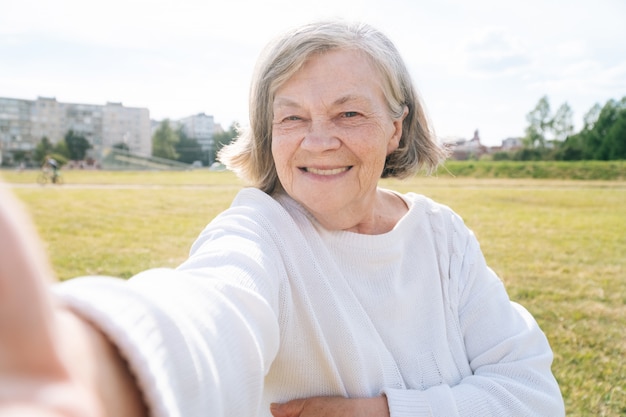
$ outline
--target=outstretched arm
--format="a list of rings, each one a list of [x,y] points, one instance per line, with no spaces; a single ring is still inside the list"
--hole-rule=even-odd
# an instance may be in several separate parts
[[[142,416],[147,414],[134,380],[116,349],[98,330],[72,313],[55,305],[47,289],[53,275],[43,249],[32,224],[25,214],[25,210],[5,188],[0,187],[0,415],[4,417],[15,416],[64,417],[102,417],[111,415]]]
[[[315,397],[304,399],[298,399],[280,404],[272,404],[271,411],[273,417],[389,417],[389,410],[386,398],[383,396],[378,397],[366,398],[321,397]]]

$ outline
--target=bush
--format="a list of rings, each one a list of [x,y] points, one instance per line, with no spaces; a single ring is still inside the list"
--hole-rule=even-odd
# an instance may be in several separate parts
[[[480,178],[521,178],[554,179],[597,180],[626,180],[626,161],[512,161],[508,160],[488,161],[455,161],[451,160],[438,170],[437,175]]]

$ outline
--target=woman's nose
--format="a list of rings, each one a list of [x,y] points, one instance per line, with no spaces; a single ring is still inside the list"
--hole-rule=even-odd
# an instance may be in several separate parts
[[[330,121],[314,120],[309,123],[309,128],[304,137],[301,143],[301,147],[306,150],[313,152],[323,152],[323,151],[336,149],[341,146],[341,141],[338,135],[338,131],[334,127]]]

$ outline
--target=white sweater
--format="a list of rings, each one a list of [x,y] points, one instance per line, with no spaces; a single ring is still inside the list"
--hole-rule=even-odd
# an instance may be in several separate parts
[[[75,278],[57,286],[56,290],[71,307],[97,324],[117,344],[132,366],[154,417],[269,417],[269,403],[320,395],[371,397],[386,393],[392,417],[416,416],[563,416],[564,412],[560,391],[550,369],[553,354],[545,337],[528,311],[510,301],[499,278],[487,266],[475,237],[451,210],[415,193],[402,196],[411,208],[391,232],[377,236],[325,230],[300,206],[285,195],[273,198],[256,189],[243,189],[228,209],[213,220],[194,243],[188,260],[176,269],[150,269],[126,281],[101,277]]]

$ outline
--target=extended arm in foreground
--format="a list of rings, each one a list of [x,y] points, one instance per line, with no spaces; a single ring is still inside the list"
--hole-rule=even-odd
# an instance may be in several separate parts
[[[0,414],[4,417],[12,416],[65,417],[100,417],[118,415],[131,417],[148,415],[133,378],[115,347],[96,329],[72,313],[55,305],[48,289],[53,274],[36,233],[23,208],[6,189],[0,188]]]

